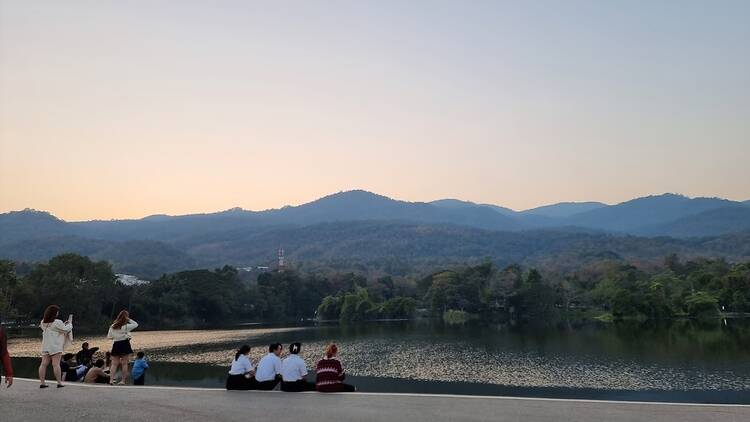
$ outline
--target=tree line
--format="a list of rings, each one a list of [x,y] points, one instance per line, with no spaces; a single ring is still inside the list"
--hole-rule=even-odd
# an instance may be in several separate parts
[[[233,267],[185,271],[165,275],[145,285],[125,285],[119,282],[109,263],[74,254],[62,254],[45,263],[17,265],[13,262],[0,260],[0,314],[6,319],[37,320],[48,303],[61,305],[64,313],[74,313],[79,324],[97,326],[108,323],[120,309],[128,309],[146,327],[214,326],[243,321],[286,322],[309,319],[351,321],[410,318],[419,315],[458,321],[470,319],[493,320],[512,318],[523,319],[555,315],[617,319],[660,319],[682,317],[714,317],[721,312],[750,313],[750,263],[734,263],[713,259],[695,259],[683,262],[671,255],[658,265],[629,263],[619,260],[601,259],[567,272],[545,272],[516,265],[500,268],[489,262],[437,271],[421,277],[368,277],[355,273],[282,271],[262,273],[250,281]]]

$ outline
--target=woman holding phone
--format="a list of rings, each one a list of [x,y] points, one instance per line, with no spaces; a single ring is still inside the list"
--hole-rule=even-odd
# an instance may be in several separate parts
[[[125,385],[127,381],[129,358],[133,351],[130,342],[131,337],[130,332],[139,326],[137,323],[129,318],[129,313],[123,309],[118,315],[109,329],[107,337],[113,340],[111,352],[110,383],[114,383],[114,379],[118,365],[121,369],[121,376],[120,385]]]
[[[54,375],[57,382],[57,388],[63,387],[60,361],[62,354],[64,348],[72,331],[72,315],[69,316],[67,322],[57,319],[60,309],[58,305],[50,305],[45,309],[42,320],[40,324],[43,334],[41,353],[41,362],[38,372],[40,383],[40,388],[47,388],[45,381],[47,367],[51,361]]]

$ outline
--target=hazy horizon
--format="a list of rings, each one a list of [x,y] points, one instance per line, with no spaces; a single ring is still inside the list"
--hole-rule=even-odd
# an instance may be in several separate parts
[[[215,2],[154,2],[76,1],[0,2],[0,213],[28,208],[48,211],[68,221],[135,218],[156,214],[180,215],[238,208],[257,210],[300,204],[355,187],[397,199],[424,202],[451,197],[523,210],[560,202],[597,201],[612,204],[647,195],[675,192],[692,197],[719,197],[741,201],[750,199],[750,24],[750,1],[711,2],[683,1],[608,3],[595,1],[541,2],[245,2],[228,0]]]
[[[350,192],[362,191],[377,195],[381,195],[394,200],[416,203],[428,203],[440,200],[455,200],[473,202],[479,205],[493,205],[511,209],[516,212],[522,212],[547,206],[570,203],[577,203],[598,202],[608,205],[616,205],[629,200],[652,196],[671,195],[676,195],[685,196],[692,199],[701,198],[707,198],[726,199],[738,202],[744,202],[749,200],[741,199],[724,198],[713,196],[699,197],[695,197],[673,192],[655,193],[627,199],[628,200],[612,203],[608,203],[600,201],[562,201],[554,203],[547,203],[523,209],[516,209],[508,207],[500,203],[485,203],[467,200],[455,196],[451,197],[437,198],[426,200],[412,200],[384,195],[380,193],[369,191],[362,189],[353,188],[337,192],[332,192],[328,194],[299,203],[291,204],[282,204],[268,208],[258,209],[252,209],[236,206],[221,209],[203,210],[195,212],[181,213],[170,213],[160,212],[129,217],[107,217],[88,219],[68,219],[59,215],[52,210],[48,210],[31,207],[25,207],[20,209],[6,210],[0,210],[0,214],[10,212],[14,212],[23,211],[28,209],[36,211],[47,212],[63,220],[70,222],[77,222],[97,220],[118,220],[139,219],[157,215],[178,216],[200,214],[209,214],[227,211],[238,208],[244,211],[258,212],[262,211],[277,210],[289,206],[293,207],[303,205],[333,195]]]

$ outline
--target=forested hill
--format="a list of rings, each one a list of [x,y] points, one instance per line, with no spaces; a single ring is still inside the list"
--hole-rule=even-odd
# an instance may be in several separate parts
[[[316,224],[312,226],[238,230],[182,239],[171,244],[150,240],[116,242],[67,236],[16,242],[0,246],[0,256],[22,262],[40,262],[64,252],[72,252],[110,261],[117,272],[124,272],[151,279],[168,272],[205,267],[274,265],[278,246],[283,244],[289,264],[310,268],[329,267],[344,271],[359,269],[363,271],[403,275],[453,263],[476,262],[489,259],[501,266],[514,263],[560,269],[569,269],[602,257],[627,260],[661,261],[666,255],[721,257],[736,261],[750,258],[750,232],[696,239],[652,238],[556,230],[541,230],[521,232],[498,232],[451,225],[433,225],[393,222],[364,221]]]
[[[115,270],[153,279],[163,273],[195,268],[220,267],[226,264],[242,267],[273,264],[278,247],[283,245],[289,260],[300,265],[321,265],[344,269],[363,268],[370,270],[408,272],[448,262],[474,262],[488,258],[499,264],[513,263],[556,266],[574,266],[598,256],[612,256],[624,259],[659,260],[672,253],[687,257],[699,255],[739,260],[749,256],[750,208],[747,204],[715,198],[691,198],[670,194],[640,198],[614,205],[589,202],[556,204],[520,212],[499,206],[452,199],[428,203],[400,201],[363,191],[351,191],[331,195],[304,205],[257,212],[235,209],[217,213],[176,216],[157,215],[135,220],[65,222],[46,212],[27,210],[0,214],[0,257],[25,262],[40,262],[65,252],[73,252],[112,262]]]
[[[711,236],[745,230],[750,226],[750,206],[746,203],[717,198],[689,198],[681,195],[667,194],[638,198],[618,204],[610,205],[594,202],[560,203],[518,212],[501,206],[450,199],[428,202],[406,202],[363,191],[349,191],[330,195],[309,203],[263,211],[249,211],[237,208],[215,213],[176,216],[156,215],[134,220],[122,220],[66,222],[46,212],[31,210],[18,211],[0,214],[0,244],[6,244],[14,241],[68,235],[106,240],[119,240],[145,239],[169,242],[232,230],[284,226],[304,226],[330,222],[357,221],[404,221],[423,224],[450,224],[496,231],[519,231],[546,228],[576,228],[580,230],[595,230],[619,234],[680,237]]]

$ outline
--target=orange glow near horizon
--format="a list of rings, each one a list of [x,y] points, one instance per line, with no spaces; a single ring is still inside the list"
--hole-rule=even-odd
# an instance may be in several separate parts
[[[65,220],[138,218],[152,214],[190,214],[238,207],[255,210],[302,204],[341,190],[363,189],[401,200],[418,201],[453,198],[500,205],[519,210],[562,201],[596,201],[615,203],[646,195],[667,192],[750,200],[750,102],[750,55],[746,54],[748,4],[720,14],[703,11],[713,5],[655,5],[646,12],[593,2],[570,8],[552,3],[547,11],[528,4],[444,4],[430,9],[414,4],[374,3],[322,5],[309,2],[292,5],[225,1],[219,6],[188,2],[177,8],[164,3],[2,2],[0,14],[0,212],[30,208],[46,210]]]

